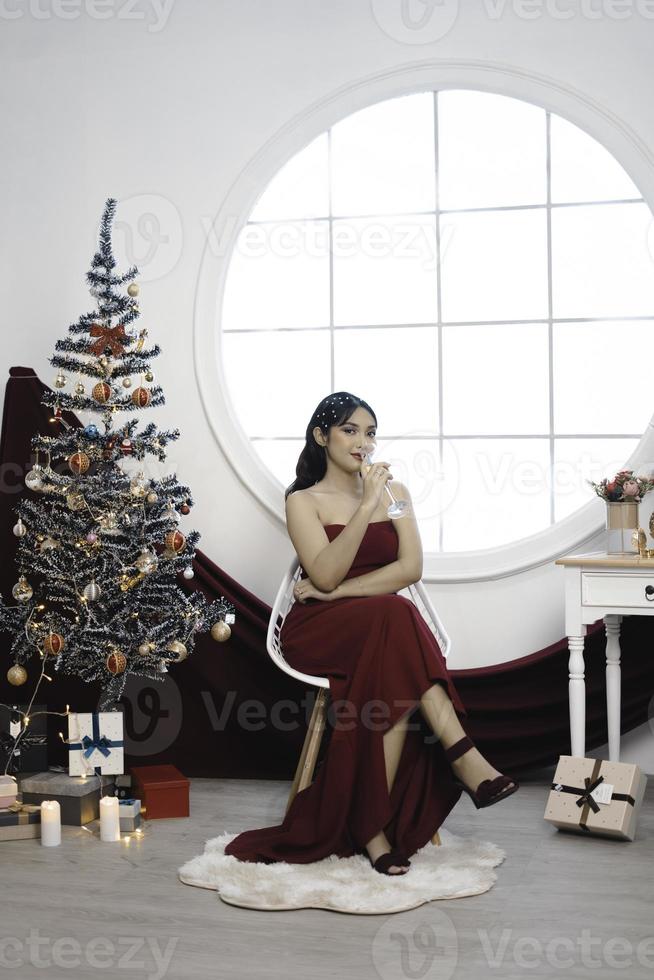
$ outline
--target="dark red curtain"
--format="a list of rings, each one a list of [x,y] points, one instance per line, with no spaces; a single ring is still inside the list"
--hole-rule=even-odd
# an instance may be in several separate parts
[[[209,599],[223,594],[236,606],[236,620],[229,641],[217,644],[208,633],[197,638],[194,652],[186,661],[172,668],[162,683],[130,677],[120,703],[125,713],[125,766],[171,762],[188,776],[289,779],[294,772],[315,695],[276,668],[266,653],[265,640],[270,608],[197,549],[192,581],[179,580],[185,590],[200,588]],[[570,753],[568,703],[568,651],[565,637],[550,646],[498,666],[451,671],[470,716],[466,728],[494,765],[518,776],[556,762],[560,754]],[[25,490],[23,479],[32,462],[30,440],[35,431],[54,434],[48,411],[39,401],[46,387],[30,368],[14,367],[6,387],[0,451],[2,478],[0,534],[4,558],[0,571],[0,587],[5,600],[12,602],[11,589],[17,578],[15,566],[14,507]],[[625,616],[622,626],[622,732],[646,722],[654,683],[654,659],[650,655],[654,629],[652,618]],[[588,628],[585,650],[587,702],[587,751],[607,741],[605,698],[605,636],[601,620]],[[99,691],[73,677],[51,671],[52,682],[42,682],[36,701],[54,711],[93,711]],[[18,689],[8,684],[10,637],[3,636],[4,658],[0,672],[0,701],[14,704],[29,701],[39,669],[36,663],[28,665],[28,682]],[[50,764],[66,764],[66,749],[58,733],[67,734],[60,718],[48,717]],[[73,414],[64,415],[70,424],[81,425]],[[193,487],[193,473],[179,474]]]

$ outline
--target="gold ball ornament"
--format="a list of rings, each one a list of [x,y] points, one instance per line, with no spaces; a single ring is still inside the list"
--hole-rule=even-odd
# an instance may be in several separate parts
[[[153,504],[157,502],[158,498],[158,494],[154,491],[150,491],[147,495],[146,499],[149,504]]]
[[[139,386],[132,393],[131,399],[133,403],[139,407],[146,407],[150,402],[151,398],[151,394],[149,390],[143,387]]]
[[[78,451],[70,456],[68,459],[68,465],[70,469],[74,474],[79,475],[86,472],[88,470],[90,463],[90,458],[84,451]]]
[[[181,662],[188,657],[188,650],[184,643],[177,640],[173,640],[168,643],[166,647],[167,650],[176,654],[174,662],[178,663]]]
[[[228,640],[231,635],[231,627],[223,620],[218,620],[211,628],[211,635],[214,640],[221,642]]]
[[[22,665],[14,664],[7,672],[7,679],[10,684],[14,686],[19,686],[25,683],[27,679],[27,672]]]
[[[127,288],[127,292],[129,296],[134,297],[139,294],[140,288],[137,283],[131,283]]]
[[[149,642],[145,642],[140,644],[138,648],[139,653],[143,656],[148,656],[154,648],[154,644]]]
[[[155,553],[148,549],[144,549],[141,553],[135,560],[134,564],[137,569],[145,575],[152,574],[156,569],[158,564],[158,560]]]
[[[154,380],[154,375],[152,371],[148,369],[145,373],[144,377],[146,381],[151,382]]]
[[[130,388],[132,384],[132,381],[130,377],[125,377],[122,382],[123,387],[126,388]]]
[[[75,386],[74,390],[76,395],[81,395],[85,394],[85,390],[84,386],[82,382],[78,382]]]
[[[94,385],[92,392],[92,396],[97,402],[105,404],[111,396],[111,388],[107,382],[101,381]]]
[[[82,510],[85,506],[85,501],[83,495],[77,491],[74,491],[66,495],[66,503],[68,508],[72,511],[77,511]]]
[[[44,645],[44,649],[47,655],[52,656],[57,656],[65,646],[65,642],[63,636],[58,633],[51,633],[45,638]]]
[[[116,649],[107,656],[106,663],[107,670],[114,675],[122,674],[125,670],[127,661],[123,653],[120,650]]]
[[[26,602],[33,597],[33,590],[26,578],[25,575],[21,574],[18,581],[12,588],[12,594],[15,599],[20,602]]]
[[[169,532],[165,537],[164,544],[167,550],[177,554],[181,553],[184,549],[186,545],[186,540],[185,535],[178,530]]]

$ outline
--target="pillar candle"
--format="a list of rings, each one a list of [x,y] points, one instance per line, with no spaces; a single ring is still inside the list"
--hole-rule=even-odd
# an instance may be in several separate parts
[[[56,846],[61,844],[61,824],[60,805],[58,801],[46,800],[41,802],[41,842],[43,846]]]
[[[100,835],[101,841],[109,842],[120,841],[119,802],[117,797],[104,796],[100,800]]]

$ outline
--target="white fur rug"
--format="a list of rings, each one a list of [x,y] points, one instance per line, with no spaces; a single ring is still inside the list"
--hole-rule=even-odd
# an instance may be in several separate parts
[[[437,899],[450,899],[480,894],[490,889],[498,877],[492,869],[502,863],[507,854],[493,843],[472,838],[461,838],[440,827],[441,846],[428,844],[411,857],[411,868],[405,875],[387,876],[376,872],[365,857],[358,854],[345,859],[332,855],[320,861],[308,864],[244,862],[224,853],[224,848],[236,835],[228,832],[206,841],[204,853],[189,860],[178,870],[179,880],[189,885],[216,890],[225,903],[260,910],[283,910],[313,908],[357,914],[384,914],[407,910]]]

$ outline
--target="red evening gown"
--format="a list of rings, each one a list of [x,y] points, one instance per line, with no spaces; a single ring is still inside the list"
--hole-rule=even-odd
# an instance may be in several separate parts
[[[365,852],[365,844],[383,828],[391,846],[398,846],[407,857],[428,843],[461,796],[441,745],[423,716],[417,701],[434,683],[444,684],[460,721],[468,715],[451,680],[438,642],[413,602],[397,593],[323,601],[311,598],[304,603],[294,602],[285,619],[280,636],[284,655],[290,666],[307,673],[328,677],[331,697],[328,702],[327,747],[312,784],[297,794],[281,825],[242,832],[225,847],[225,853],[246,861],[304,863],[317,861],[333,854],[345,857]],[[393,520],[370,522],[346,578],[363,575],[397,559],[398,539]],[[408,712],[410,716],[404,746],[390,795],[387,789],[382,735]],[[331,542],[345,525],[333,524],[324,527]]]

